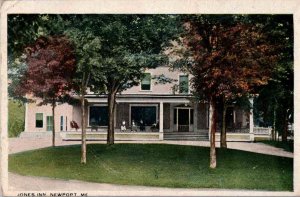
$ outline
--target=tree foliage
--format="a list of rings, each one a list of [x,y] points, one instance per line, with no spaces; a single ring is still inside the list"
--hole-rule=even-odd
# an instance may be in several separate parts
[[[77,67],[73,82],[76,91],[81,98],[82,109],[86,103],[84,97],[87,93],[88,88],[96,94],[107,94],[110,112],[109,121],[110,122],[108,140],[111,145],[114,141],[113,136],[113,114],[115,103],[116,94],[130,87],[139,83],[140,79],[144,76],[143,73],[146,68],[153,68],[167,61],[167,58],[161,53],[161,49],[167,44],[169,39],[178,32],[177,20],[176,16],[168,15],[10,15],[9,20],[10,33],[9,44],[11,49],[10,53],[14,60],[22,54],[21,49],[33,40],[40,35],[49,35],[62,34],[67,35],[75,46],[76,60]],[[16,66],[18,72],[12,72],[11,77],[13,84],[19,84],[18,78],[22,75],[20,63]],[[82,118],[82,131],[85,132],[85,116],[83,113]],[[21,26],[24,26],[24,34],[20,34]]]
[[[42,37],[38,38],[34,44],[26,48],[26,62],[28,66],[27,70],[25,74],[17,91],[21,94],[32,94],[32,96],[43,99],[43,103],[50,103],[63,95],[72,88],[70,85],[71,84],[72,76],[75,70],[75,60],[72,47],[69,41],[64,37],[58,37]]]
[[[42,36],[61,35],[63,28],[62,23],[59,23],[56,15],[41,14],[9,14],[8,17],[8,79],[9,77],[8,92],[10,97],[23,102],[27,102],[27,98],[23,97],[18,94],[15,94],[16,90],[20,83],[20,81],[24,76],[27,69],[26,59],[25,48],[35,42],[38,38]]]
[[[187,69],[193,74],[192,83],[196,94],[210,102],[212,109],[211,122],[212,120],[211,133],[211,160],[210,167],[216,168],[215,140],[216,122],[216,113],[217,101],[221,99],[223,103],[229,100],[235,99],[245,95],[256,93],[256,87],[267,84],[271,76],[272,70],[278,59],[277,50],[278,46],[270,44],[268,36],[263,31],[262,27],[249,23],[243,22],[239,16],[231,15],[192,15],[184,18],[184,25],[187,33],[183,36],[183,43],[188,48],[186,56],[188,57],[188,65]]]
[[[272,69],[278,57],[274,50],[276,46],[270,44],[261,29],[255,26],[238,22],[235,24],[223,24],[220,22],[211,22],[208,17],[202,21],[195,20],[186,23],[188,33],[185,42],[189,47],[193,54],[194,63],[190,68],[195,77],[193,79],[194,88],[196,89],[198,94],[205,95],[207,98],[212,97],[224,97],[230,99],[239,97],[245,94],[254,93],[255,87],[266,84],[270,78]]]
[[[49,37],[39,37],[35,42],[35,43],[25,48],[26,54],[26,63],[28,67],[20,81],[18,88],[16,90],[17,94],[25,96],[26,94],[33,98],[39,98],[42,100],[40,105],[51,104],[53,116],[53,147],[55,144],[55,134],[54,109],[57,102],[62,100],[62,98],[72,90],[72,76],[75,70],[75,60],[72,46],[67,38],[63,36],[53,36]]]
[[[80,65],[93,67],[86,77],[88,76],[91,82],[90,89],[97,94],[108,94],[109,119],[108,134],[108,144],[114,144],[114,111],[116,96],[117,93],[138,84],[143,76],[146,68],[154,68],[159,65],[167,62],[166,56],[161,52],[171,38],[175,36],[177,29],[174,25],[178,22],[175,16],[163,15],[84,15],[80,16],[74,16],[81,22],[66,32],[75,42],[77,47],[78,60],[79,68]]]
[[[13,100],[9,100],[8,103],[8,136],[11,137],[19,137],[20,133],[24,131],[25,110],[25,108],[24,104],[18,101]]]
[[[272,43],[282,46],[278,52],[280,54],[280,58],[279,62],[274,69],[271,79],[267,85],[262,87],[259,92],[259,96],[255,100],[255,105],[254,110],[257,124],[261,126],[273,126],[273,139],[275,139],[275,132],[279,133],[282,137],[283,141],[287,141],[287,131],[289,123],[293,123],[294,103],[293,97],[294,93],[294,74],[293,63],[294,59],[293,52],[294,49],[293,44],[294,37],[293,32],[293,15],[273,15],[267,17],[253,16],[249,17],[249,20],[254,21],[254,20],[261,24],[264,24],[264,29],[268,33]]]

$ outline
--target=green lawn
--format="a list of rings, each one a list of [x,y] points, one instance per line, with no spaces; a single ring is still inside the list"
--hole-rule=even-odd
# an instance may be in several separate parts
[[[8,121],[8,136],[11,137],[17,137],[23,130],[24,132],[24,128],[25,110],[25,105],[17,101],[11,100],[9,100],[8,105],[8,114],[9,112]]]
[[[101,144],[88,145],[88,163],[85,165],[80,164],[80,145],[40,149],[32,151],[14,154],[9,156],[9,171],[25,175],[51,177],[65,179],[75,179],[93,182],[122,184],[187,188],[229,188],[244,189],[267,190],[277,190],[293,191],[293,159],[259,154],[236,150],[217,150],[218,165],[216,170],[209,169],[209,148],[203,147],[175,145],[155,144],[116,144],[112,146]]]

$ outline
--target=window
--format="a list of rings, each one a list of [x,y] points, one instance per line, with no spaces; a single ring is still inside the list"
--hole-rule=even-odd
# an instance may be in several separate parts
[[[53,116],[48,116],[46,117],[47,123],[47,129],[46,127],[47,131],[52,131],[53,127]]]
[[[36,128],[43,128],[43,113],[36,113]]]
[[[179,76],[179,93],[184,94],[188,94],[189,90],[189,84],[188,75],[181,75],[183,76]]]
[[[64,123],[63,125],[64,117],[62,115],[60,118],[60,131],[63,131],[63,127]]]
[[[156,106],[132,106],[131,109],[131,121],[135,121],[136,124],[139,125],[139,122],[142,120],[144,122],[145,126],[150,126],[156,123],[157,118],[156,117]]]
[[[141,90],[151,90],[151,75],[150,73],[146,73],[145,72],[144,77],[141,82]]]
[[[68,120],[66,115],[66,125],[65,123],[66,127],[66,131],[68,131]]]
[[[108,107],[106,106],[90,106],[89,117],[89,126],[108,126]]]

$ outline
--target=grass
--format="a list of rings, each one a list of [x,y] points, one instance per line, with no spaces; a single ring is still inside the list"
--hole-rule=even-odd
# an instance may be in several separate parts
[[[8,106],[8,111],[9,115],[8,118],[8,136],[11,137],[18,137],[23,130],[24,132],[25,108],[24,104],[21,103],[16,101],[10,100],[9,99]]]
[[[87,165],[80,164],[80,154],[81,150],[79,145],[66,146],[62,147],[47,148],[14,154],[9,156],[9,171],[25,175],[49,177],[64,179],[74,179],[92,182],[121,184],[186,188],[218,188],[241,189],[266,190],[277,191],[293,191],[293,159],[247,152],[243,151],[227,149],[217,149],[218,166],[215,170],[209,169],[209,148],[204,147],[158,144],[116,144],[112,146],[101,144],[89,144],[87,148]]]
[[[289,141],[285,143],[281,141],[273,141],[269,140],[271,141],[259,141],[265,144],[267,144],[275,147],[284,149],[286,151],[290,152],[294,152],[294,143],[293,141]]]

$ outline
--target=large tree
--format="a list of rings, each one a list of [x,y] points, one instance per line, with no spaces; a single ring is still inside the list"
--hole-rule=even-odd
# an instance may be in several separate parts
[[[97,87],[98,90],[104,89],[101,77],[102,71],[95,66],[101,64],[102,60],[101,50],[102,46],[101,40],[102,38],[94,34],[95,16],[93,15],[65,15],[57,20],[61,23],[67,23],[64,33],[70,38],[76,47],[75,51],[76,55],[77,63],[76,68],[76,72],[73,79],[73,85],[74,89],[80,97],[81,111],[81,129],[82,133],[81,156],[81,163],[85,164],[87,161],[86,131],[86,111],[87,101],[84,96],[87,94],[88,88],[93,89],[93,87]]]
[[[84,97],[87,92],[87,88],[93,84],[99,87],[100,84],[96,84],[97,80],[93,79],[96,73],[100,71],[93,66],[99,62],[100,53],[99,48],[101,45],[99,37],[94,36],[92,30],[94,26],[91,19],[93,15],[56,15],[38,14],[36,15],[10,15],[8,20],[9,24],[9,37],[8,41],[9,45],[9,55],[10,59],[9,64],[10,76],[11,83],[9,87],[10,96],[16,99],[24,100],[24,97],[19,97],[19,95],[14,93],[15,87],[19,85],[22,78],[27,68],[22,59],[24,47],[41,35],[67,35],[74,46],[74,50],[76,61],[76,71],[73,76],[72,83],[72,91],[75,91],[79,96],[79,101],[81,104],[81,108],[82,146],[81,163],[86,163],[86,120],[85,107],[87,102]],[[78,102],[72,97],[66,97],[62,99],[73,104]]]
[[[75,60],[72,45],[66,37],[60,36],[53,36],[49,37],[40,37],[31,45],[26,47],[26,56],[25,60],[27,67],[24,74],[21,79],[20,83],[16,89],[17,94],[22,95],[28,95],[32,98],[38,98],[42,99],[39,105],[50,104],[52,107],[52,146],[55,146],[55,109],[57,102],[62,101],[63,97],[71,91],[72,87],[72,76],[75,70]]]
[[[239,17],[232,15],[202,15],[194,16],[185,17],[184,25],[187,33],[183,36],[183,41],[188,49],[189,54],[191,58],[189,64],[189,69],[193,75],[192,82],[194,88],[197,94],[209,101],[211,110],[210,145],[210,168],[216,168],[216,159],[215,138],[217,115],[216,110],[219,99],[225,101],[254,93],[255,87],[266,84],[270,76],[272,68],[277,60],[277,56],[273,53],[276,47],[269,44],[268,39],[259,26],[243,23],[240,21]]]
[[[108,104],[108,115],[109,119],[108,127],[107,144],[114,144],[114,116],[116,97],[117,93],[123,90],[139,83],[146,68],[153,68],[161,64],[165,63],[167,59],[161,51],[175,35],[177,28],[177,21],[175,16],[165,15],[86,15],[86,30],[90,31],[91,38],[98,38],[98,53],[95,57],[95,61],[88,62],[96,67],[94,68],[102,72],[92,73],[92,79],[97,80],[99,84],[103,84],[104,86],[91,85],[91,90],[98,94],[107,94]]]
[[[82,112],[82,151],[81,162],[86,164],[86,122],[85,107],[87,102],[84,98],[88,88],[96,94],[108,94],[108,99],[109,119],[107,141],[108,144],[114,144],[114,117],[116,94],[134,85],[137,85],[143,76],[143,73],[146,68],[154,68],[165,61],[164,55],[161,53],[161,49],[167,44],[169,39],[177,32],[176,22],[176,17],[167,15],[72,15],[63,15],[58,19],[59,23],[66,24],[64,33],[72,40],[76,47],[77,69],[74,82],[80,96]]]
[[[256,117],[257,124],[262,124],[262,126],[273,126],[272,138],[275,139],[276,133],[281,133],[283,142],[287,142],[287,136],[288,124],[293,122],[293,108],[294,103],[293,99],[294,87],[294,69],[293,42],[294,38],[293,31],[293,15],[272,15],[266,17],[251,15],[248,18],[250,22],[256,21],[263,26],[264,30],[272,39],[270,40],[273,44],[280,45],[280,50],[278,50],[278,54],[280,54],[280,60],[273,72],[272,77],[268,84],[259,90],[259,95],[255,100],[255,105],[254,109]]]

